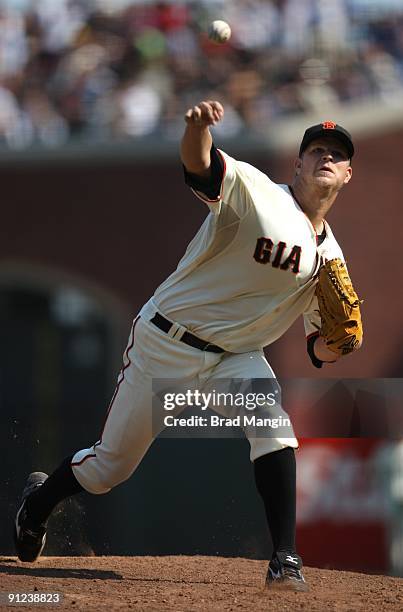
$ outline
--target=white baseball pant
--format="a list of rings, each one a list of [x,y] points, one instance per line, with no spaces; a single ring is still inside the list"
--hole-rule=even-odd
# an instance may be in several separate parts
[[[142,316],[135,319],[123,358],[123,367],[119,375],[117,385],[109,407],[101,437],[93,446],[79,451],[74,455],[71,463],[73,472],[79,483],[89,492],[95,494],[105,493],[130,477],[137,467],[159,431],[153,431],[152,414],[152,379],[180,379],[187,388],[198,387],[207,387],[217,379],[252,379],[275,378],[262,350],[239,354],[206,352],[192,347],[171,336],[178,326],[167,334],[149,322],[156,310],[144,314],[144,308]],[[287,446],[297,448],[298,444],[291,426],[289,438],[265,436],[254,437],[250,430],[245,432],[250,444],[250,458],[252,462],[259,457]],[[274,408],[267,409],[269,418],[288,416],[277,403]],[[223,416],[233,417],[233,412],[221,406],[217,411]]]

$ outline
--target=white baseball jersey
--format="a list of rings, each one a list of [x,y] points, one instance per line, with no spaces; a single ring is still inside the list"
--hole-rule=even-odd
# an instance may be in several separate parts
[[[209,207],[210,213],[187,249],[176,270],[159,286],[151,300],[152,305],[170,320],[180,323],[202,339],[218,345],[230,352],[238,353],[259,349],[275,341],[289,328],[299,315],[304,314],[306,335],[316,331],[320,323],[316,299],[314,295],[317,273],[321,258],[345,257],[326,222],[326,239],[318,247],[316,231],[286,185],[275,184],[269,177],[251,165],[234,159],[220,150],[225,165],[220,194],[216,200],[209,200],[203,193],[194,191]],[[146,304],[140,314],[145,314],[148,308]]]

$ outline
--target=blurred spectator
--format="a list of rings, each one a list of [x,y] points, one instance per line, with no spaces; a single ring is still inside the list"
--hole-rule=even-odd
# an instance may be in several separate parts
[[[48,147],[54,147],[59,146],[65,143],[69,134],[68,127],[65,120],[57,112],[48,96],[38,87],[33,87],[25,90],[21,105],[23,113],[24,121],[20,135],[20,142],[14,143],[18,146],[27,145],[38,143]]]
[[[280,28],[280,12],[274,3],[263,0],[245,0],[242,2],[232,2],[228,12],[227,19],[232,25],[233,36],[236,40],[237,48],[257,51],[262,50],[266,50],[279,42]]]
[[[283,7],[283,23],[282,34],[284,47],[293,54],[298,56],[302,56],[313,51],[312,46],[312,38],[311,33],[313,29],[314,19],[314,2],[311,0],[286,0]]]
[[[177,138],[183,126],[183,112],[204,97],[225,100],[226,117],[219,129],[222,135],[233,136],[246,132],[261,134],[262,126],[278,118],[372,97],[387,103],[394,100],[403,87],[403,3],[399,0],[170,0],[157,2],[150,0],[0,0],[0,143],[4,146],[21,148],[36,144],[55,148],[74,138],[100,140],[144,137],[156,133],[167,138]],[[209,22],[216,18],[226,19],[231,24],[233,35],[228,45],[214,45],[205,34]]]
[[[2,8],[0,3],[0,77],[10,75],[22,69],[27,61],[28,57],[28,47],[25,35],[25,23],[23,14],[11,9]]]
[[[11,147],[15,136],[14,132],[22,122],[22,112],[21,112],[16,98],[11,91],[4,87],[0,87],[0,142],[6,144]]]
[[[114,93],[114,117],[113,121],[114,127],[113,133],[117,136],[143,136],[151,133],[157,129],[161,112],[161,100],[154,88],[148,84],[145,80],[139,79],[124,84]]]

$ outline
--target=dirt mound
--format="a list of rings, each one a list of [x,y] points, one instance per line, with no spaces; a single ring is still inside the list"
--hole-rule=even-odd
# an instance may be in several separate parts
[[[0,557],[1,610],[11,610],[6,598],[7,593],[61,594],[63,598],[59,606],[48,603],[18,606],[27,611],[36,611],[41,609],[122,610],[173,611],[177,612],[237,610],[274,611],[304,610],[308,612],[341,611],[356,611],[403,610],[403,579],[385,576],[369,575],[340,571],[305,568],[305,575],[310,587],[310,593],[268,592],[263,589],[267,562],[239,558],[169,556],[165,557],[42,557],[34,564],[21,563],[14,557]]]

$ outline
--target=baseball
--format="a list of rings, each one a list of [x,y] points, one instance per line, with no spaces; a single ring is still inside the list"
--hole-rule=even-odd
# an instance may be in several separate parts
[[[214,20],[210,25],[208,29],[208,35],[209,39],[217,43],[222,44],[226,42],[230,39],[231,33],[231,29],[228,23],[224,21],[220,20]]]

